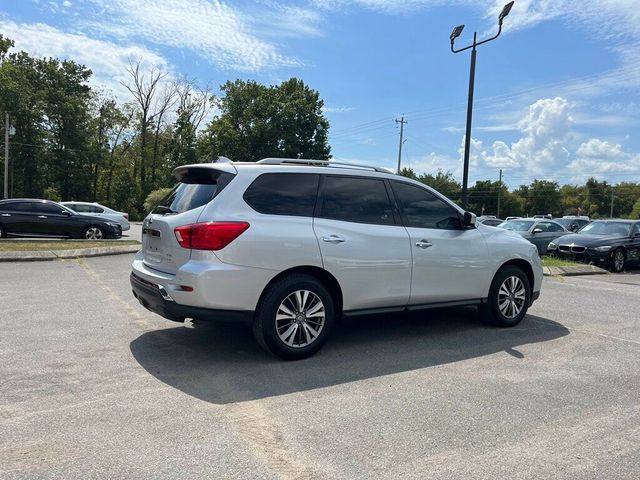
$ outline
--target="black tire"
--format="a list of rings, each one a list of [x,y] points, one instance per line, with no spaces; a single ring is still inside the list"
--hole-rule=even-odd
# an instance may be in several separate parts
[[[500,327],[511,327],[517,325],[525,316],[531,302],[531,288],[529,280],[524,271],[516,266],[509,265],[500,269],[496,274],[492,282],[487,301],[488,302],[480,307],[480,311],[487,322]],[[513,296],[509,297],[501,293],[501,288],[505,283],[507,291],[511,289],[505,282],[515,276],[520,282],[524,290],[524,297],[520,305],[521,298]],[[509,304],[506,305],[508,316],[503,312],[500,306],[502,300],[503,306],[505,301],[515,304],[514,310],[510,310]],[[521,306],[516,315],[513,315],[517,306]],[[515,288],[516,293],[520,291],[519,287]],[[515,285],[520,285],[516,281]]]
[[[106,235],[104,229],[97,225],[89,225],[82,231],[81,238],[87,240],[98,240],[105,239]],[[91,232],[95,232],[95,238],[91,238],[92,236]]]
[[[617,248],[612,254],[610,262],[610,270],[615,273],[620,273],[625,270],[626,262],[626,256],[625,251],[621,248]]]
[[[335,312],[334,301],[330,293],[320,281],[311,276],[300,274],[291,274],[283,277],[270,286],[263,296],[256,310],[253,328],[254,334],[259,344],[268,352],[280,358],[287,360],[295,360],[308,357],[316,353],[326,341],[333,327],[335,320]],[[308,295],[307,300],[311,302],[318,299],[324,309],[324,316],[323,323],[319,327],[320,317],[305,317],[309,312],[297,316],[291,309],[297,320],[281,319],[276,319],[282,305],[295,307],[295,303],[289,303],[297,291],[304,291],[311,292],[315,297]],[[292,344],[285,343],[281,336],[286,334],[289,328],[293,328],[293,334],[288,337]],[[310,335],[308,328],[311,325],[320,332],[309,342]],[[311,310],[317,306],[317,303],[306,303]],[[305,338],[309,343],[304,344]]]

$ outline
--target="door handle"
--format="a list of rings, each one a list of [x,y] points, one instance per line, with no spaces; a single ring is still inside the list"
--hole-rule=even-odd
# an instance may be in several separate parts
[[[342,238],[336,235],[332,235],[328,236],[325,236],[321,239],[325,242],[331,243],[333,244],[337,244],[345,242],[345,239]]]
[[[425,239],[418,241],[415,245],[420,248],[425,249],[430,247],[433,245],[427,240],[423,240]]]
[[[0,215],[3,217],[11,217],[11,214],[4,213]]]
[[[44,215],[40,215],[36,218],[44,219],[48,218],[48,217]]]

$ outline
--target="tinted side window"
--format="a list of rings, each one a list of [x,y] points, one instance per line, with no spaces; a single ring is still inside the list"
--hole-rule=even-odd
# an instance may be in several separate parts
[[[427,190],[416,186],[401,182],[392,182],[394,194],[402,209],[404,216],[405,225],[409,227],[444,229],[457,229],[461,228],[461,224],[457,211],[452,207]]]
[[[270,173],[261,175],[250,185],[244,195],[244,200],[255,210],[264,214],[303,216],[313,216],[319,181],[319,175],[313,174],[281,173]]]
[[[40,214],[56,215],[60,215],[62,211],[62,208],[56,205],[45,203],[32,203],[33,212]]]
[[[9,203],[0,204],[0,210],[3,211],[9,212],[18,211],[24,211],[26,208],[25,202],[7,202]]]
[[[335,176],[326,176],[324,180],[323,195],[319,216],[325,218],[361,223],[388,225],[394,225],[393,209],[383,180]]]
[[[547,230],[545,231],[552,232],[558,232],[563,230],[560,225],[550,222],[548,223],[547,224]]]

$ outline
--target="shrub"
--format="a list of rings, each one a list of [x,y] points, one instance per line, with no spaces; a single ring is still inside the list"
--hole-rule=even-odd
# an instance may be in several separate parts
[[[44,190],[43,194],[43,198],[49,200],[56,201],[54,202],[59,202],[62,200],[60,195],[58,191],[55,187],[49,186]]]
[[[149,212],[159,205],[162,200],[171,192],[172,188],[161,188],[151,192],[146,198],[144,205],[145,212]]]

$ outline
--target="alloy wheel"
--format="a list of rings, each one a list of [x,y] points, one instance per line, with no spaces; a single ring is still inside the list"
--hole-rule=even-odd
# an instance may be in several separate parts
[[[103,233],[101,229],[97,227],[90,227],[86,230],[85,235],[85,239],[92,240],[98,240],[103,238]]]
[[[614,259],[613,257],[614,266],[614,270],[617,272],[621,272],[624,268],[625,258],[624,253],[620,250],[616,250],[614,253]]]
[[[319,296],[308,290],[298,290],[288,295],[282,302],[277,309],[275,321],[277,333],[281,341],[290,347],[297,348],[305,347],[311,344],[318,338],[324,327],[325,321],[325,308],[323,303]]]
[[[507,318],[512,319],[518,316],[525,305],[526,295],[525,287],[521,279],[516,276],[510,276],[504,280],[499,289],[498,294],[498,306],[502,315]]]

